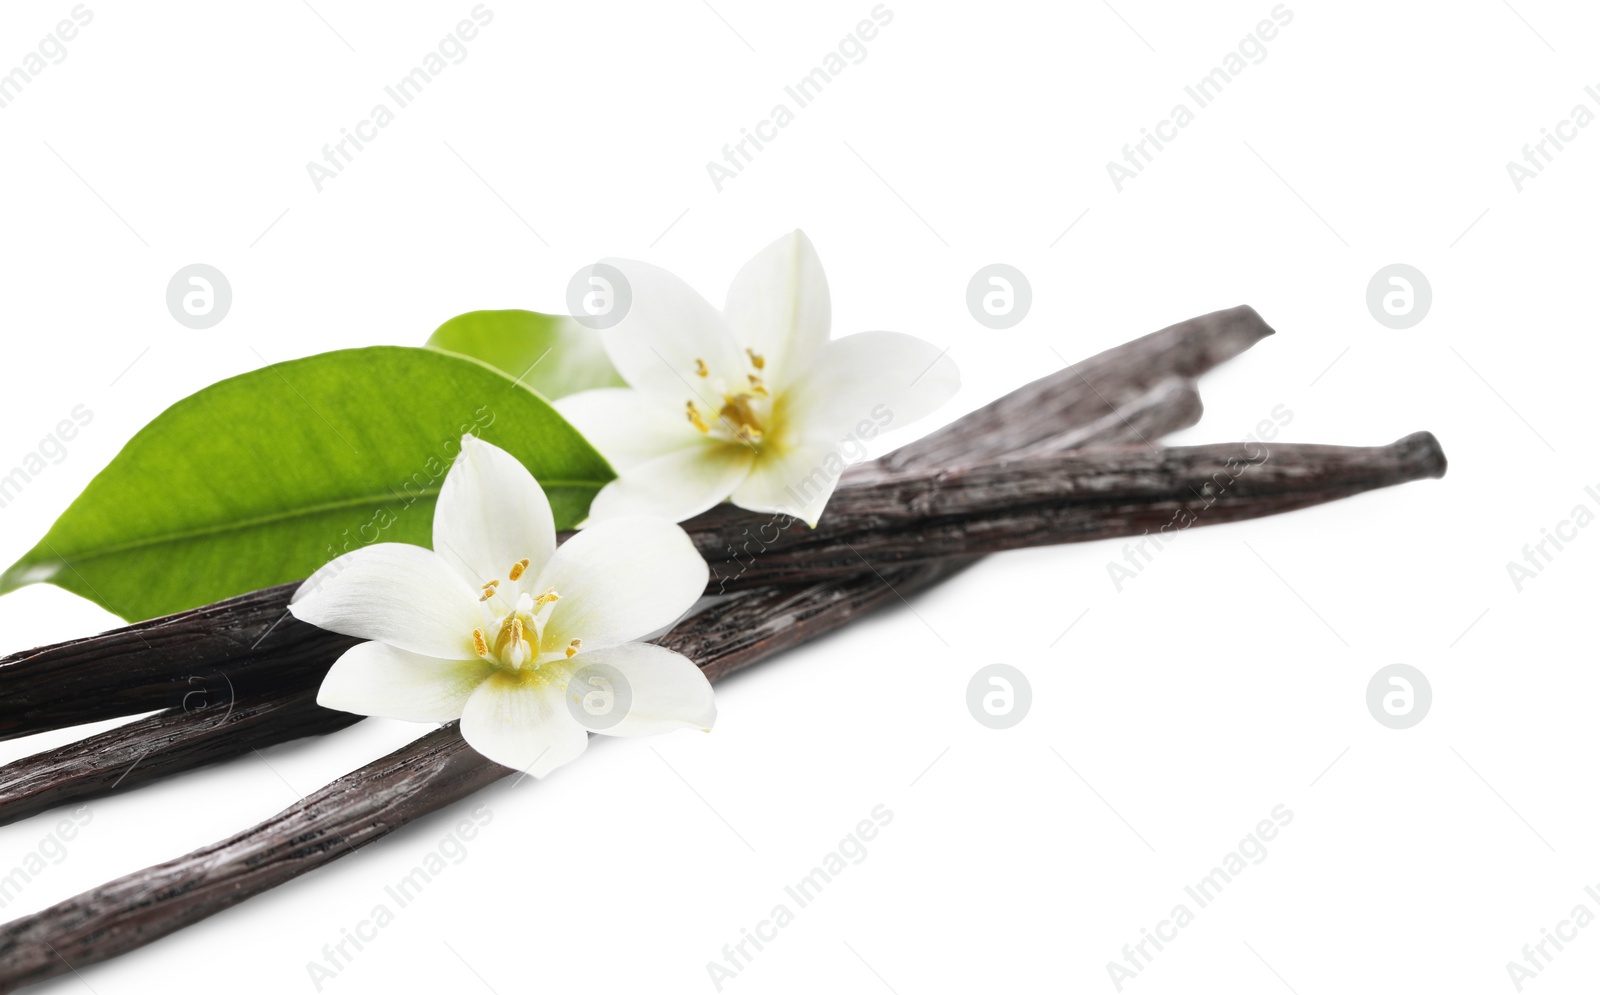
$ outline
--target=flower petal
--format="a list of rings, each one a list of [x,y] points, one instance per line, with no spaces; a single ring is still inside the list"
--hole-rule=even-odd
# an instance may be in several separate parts
[[[736,340],[763,358],[763,368],[757,371],[774,393],[801,371],[812,356],[830,340],[831,304],[827,281],[815,249],[803,232],[797,229],[768,245],[742,268],[730,286],[724,316]]]
[[[473,587],[479,587],[493,579],[506,580],[511,566],[525,557],[530,561],[526,574],[535,575],[549,559],[556,546],[554,518],[546,495],[525,466],[509,453],[468,433],[462,440],[462,450],[446,476],[439,495],[433,519],[433,549]]]
[[[931,413],[954,395],[960,384],[959,370],[949,356],[930,343],[901,333],[876,331],[859,333],[831,341],[819,351],[783,394],[783,432],[791,444],[813,441],[835,443],[851,435],[861,436],[901,428]]]
[[[561,652],[574,639],[580,639],[586,652],[638,639],[677,620],[703,594],[710,570],[683,529],[663,519],[634,516],[605,520],[585,529],[560,546],[536,582],[540,591],[552,588],[560,595],[543,629],[542,652]]]
[[[707,438],[692,426],[680,401],[670,406],[642,392],[626,388],[609,388],[580,392],[553,402],[556,409],[621,473],[653,458],[704,443]]]
[[[751,511],[794,516],[814,528],[829,498],[837,486],[841,472],[848,463],[843,446],[813,440],[790,448],[769,448],[764,450],[744,481],[732,495],[733,504]]]
[[[352,551],[327,564],[300,586],[291,600],[290,611],[302,621],[341,634],[381,641],[404,650],[442,659],[473,658],[472,630],[487,623],[486,613],[475,592],[444,559],[428,549],[402,543],[378,543]]]
[[[580,755],[587,746],[588,733],[567,710],[560,684],[547,681],[535,670],[499,670],[479,685],[466,702],[461,718],[460,732],[472,748],[494,762],[541,777]]]
[[[609,259],[603,261],[621,271],[629,286],[631,299],[620,321],[600,333],[608,355],[627,384],[682,412],[690,399],[714,413],[722,407],[721,392],[714,389],[714,380],[744,383],[746,362],[721,314],[685,282],[660,267],[634,260]],[[705,364],[706,376],[699,375],[700,362]]]
[[[632,467],[602,489],[591,503],[589,522],[593,523],[629,515],[647,515],[673,521],[683,521],[725,500],[747,476],[756,457],[750,446],[701,438],[695,446],[666,454]]]
[[[626,710],[619,720],[608,726],[596,725],[594,731],[613,736],[645,736],[687,727],[709,731],[715,721],[716,711],[711,685],[699,668],[685,656],[655,644],[632,642],[580,654],[573,661],[580,679],[585,668],[614,668],[626,683],[626,690],[614,688],[613,704],[620,698],[626,701]],[[583,697],[591,688],[575,680],[567,686],[568,709],[581,709]]]
[[[495,671],[495,666],[481,659],[450,661],[415,654],[378,642],[363,642],[346,651],[334,664],[320,686],[316,701],[322,707],[359,714],[422,722],[446,722],[459,718],[471,693]]]

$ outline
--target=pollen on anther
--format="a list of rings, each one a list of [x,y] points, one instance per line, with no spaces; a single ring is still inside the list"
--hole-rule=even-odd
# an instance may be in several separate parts
[[[754,352],[753,349],[747,347],[745,350],[753,367],[758,370],[764,369],[765,361],[763,356]]]
[[[762,378],[754,374],[749,374],[747,377],[751,386],[751,390],[755,395],[765,397],[770,395],[762,380]]]
[[[695,428],[703,433],[708,433],[711,429],[698,410],[693,401],[688,401],[686,405],[687,419]]]
[[[560,596],[552,587],[536,598],[534,603],[537,608],[554,602],[560,600]]]
[[[567,659],[569,659],[576,655],[581,648],[582,643],[580,639],[575,638],[570,642],[565,651]]]
[[[709,371],[707,366],[703,359],[695,358],[696,367],[695,371],[696,375],[702,378],[708,377]]]
[[[481,628],[475,628],[472,633],[474,650],[481,657],[488,657],[489,649],[485,633]]]
[[[528,558],[524,558],[519,561],[510,568],[509,575],[510,580],[517,581],[521,577],[528,567],[530,562]]]

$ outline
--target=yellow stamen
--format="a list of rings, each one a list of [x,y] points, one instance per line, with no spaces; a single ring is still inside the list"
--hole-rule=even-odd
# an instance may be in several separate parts
[[[746,352],[753,367],[758,370],[764,369],[765,361],[763,356],[754,352],[752,348],[746,348]]]
[[[748,442],[760,441],[764,433],[759,420],[750,406],[749,399],[752,395],[746,394],[739,394],[728,398],[726,403],[719,413],[719,419],[731,428],[736,438]]]
[[[754,374],[747,375],[752,391],[756,396],[765,397],[770,395],[761,378]]]
[[[481,657],[487,657],[489,653],[489,649],[484,631],[480,628],[475,628],[472,633],[474,650]]]
[[[581,640],[574,638],[569,644],[565,651],[567,659],[569,659],[576,655],[582,645]]]
[[[706,378],[709,372],[708,367],[702,359],[697,358],[695,361],[696,365],[696,375],[702,378]]]
[[[486,601],[497,593],[497,586],[499,581],[496,579],[488,582],[483,585],[480,601]]]
[[[515,581],[519,579],[529,566],[530,560],[526,558],[519,561],[510,568],[509,579]]]
[[[696,407],[693,401],[688,401],[686,407],[688,421],[697,429],[703,433],[708,433],[710,428]]]
[[[560,595],[552,588],[551,588],[534,600],[535,607],[540,607],[554,602],[560,599]]]

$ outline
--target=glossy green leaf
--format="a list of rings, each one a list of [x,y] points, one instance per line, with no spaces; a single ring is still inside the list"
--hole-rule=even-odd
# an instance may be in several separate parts
[[[430,545],[432,513],[441,483],[467,431],[518,456],[546,489],[559,527],[572,527],[584,517],[595,493],[615,475],[607,463],[544,399],[481,362],[428,349],[385,346],[332,352],[277,364],[214,384],[172,405],[139,432],[63,513],[40,543],[0,577],[0,594],[31,582],[50,582],[75,592],[130,620],[154,617],[279,583],[301,579],[337,555],[371,542],[392,541]]]
[[[598,334],[570,317],[520,310],[488,310],[465,313],[445,322],[429,337],[428,347],[468,356],[486,362],[551,400],[592,388],[625,386],[602,347]]]

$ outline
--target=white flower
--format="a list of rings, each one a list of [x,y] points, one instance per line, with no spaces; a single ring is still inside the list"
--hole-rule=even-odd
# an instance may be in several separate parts
[[[345,554],[322,568],[298,589],[289,608],[300,619],[328,630],[372,640],[343,653],[321,684],[317,703],[333,709],[422,722],[460,721],[461,733],[472,747],[490,759],[540,777],[584,752],[588,730],[623,736],[646,735],[683,727],[710,729],[716,715],[710,683],[691,661],[675,652],[636,640],[677,620],[704,591],[709,569],[682,528],[660,518],[619,518],[583,531],[557,548],[552,512],[542,489],[518,459],[469,434],[439,493],[433,524],[433,550],[401,543],[378,543]]]
[[[932,344],[895,332],[865,332],[830,341],[830,296],[819,258],[807,237],[798,230],[768,246],[737,273],[721,313],[681,280],[652,264],[608,258],[628,281],[632,301],[620,321],[601,333],[609,357],[629,387],[587,391],[565,397],[556,405],[620,473],[593,501],[590,522],[644,512],[683,521],[728,498],[748,510],[793,515],[814,526],[850,455],[859,455],[861,440],[920,419],[950,398],[960,384],[955,364]]]

